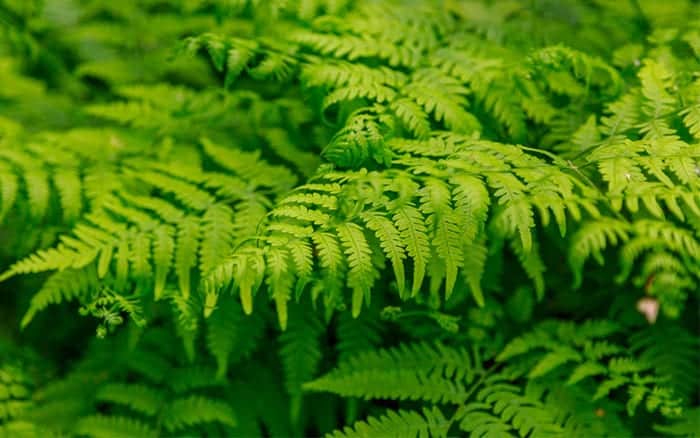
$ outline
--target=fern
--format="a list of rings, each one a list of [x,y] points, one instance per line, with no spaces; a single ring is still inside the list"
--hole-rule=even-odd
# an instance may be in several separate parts
[[[696,0],[597,2],[540,0],[532,2],[362,0],[31,1],[5,0],[0,7],[0,307],[0,436],[567,436],[694,435],[697,406],[697,292],[700,281],[700,126],[699,85],[700,11]]]

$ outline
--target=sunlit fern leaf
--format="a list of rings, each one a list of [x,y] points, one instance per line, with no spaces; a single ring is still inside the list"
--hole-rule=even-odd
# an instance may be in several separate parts
[[[0,205],[0,220],[1,222],[10,211],[14,205],[18,192],[19,184],[17,176],[12,172],[3,167],[0,167],[0,201],[2,202]]]
[[[325,269],[331,274],[335,276],[340,276],[345,263],[343,257],[342,258],[343,251],[337,239],[333,234],[322,232],[317,232],[312,235],[316,250],[318,253],[321,267]]]
[[[700,105],[693,105],[695,106],[690,106],[683,110],[682,113],[684,116],[683,120],[686,125],[688,129],[695,139],[700,139]]]
[[[355,318],[359,315],[364,299],[369,306],[368,298],[370,290],[376,278],[377,274],[375,269],[372,264],[371,255],[371,251],[363,231],[361,227],[353,223],[340,224],[337,229],[339,238],[342,245],[348,261],[348,285],[352,290],[352,313]]]
[[[292,264],[290,257],[289,250],[281,245],[276,246],[272,246],[268,248],[265,259],[267,267],[267,275],[266,279],[268,284],[271,297],[274,301],[280,326],[283,330],[286,329],[288,321],[288,303],[292,297],[293,279],[293,272],[291,268]]]
[[[435,120],[444,123],[447,128],[459,133],[469,133],[478,132],[481,128],[478,119],[465,110],[467,104],[464,96],[469,92],[459,82],[436,71],[426,69],[422,71],[418,71],[404,91],[408,97],[414,100],[428,113],[433,115]]]
[[[293,186],[296,181],[296,178],[291,171],[281,166],[275,166],[266,163],[260,159],[260,152],[247,152],[232,148],[228,148],[217,144],[205,138],[200,140],[205,152],[219,165],[238,176],[253,183],[269,187],[279,192],[287,190]]]
[[[426,264],[430,253],[427,232],[422,215],[414,206],[407,204],[396,209],[393,216],[394,221],[405,243],[406,250],[413,262],[413,270],[412,295],[415,295],[421,288],[425,274]]]
[[[173,227],[165,225],[161,225],[154,230],[153,253],[153,259],[155,267],[154,280],[154,299],[157,301],[162,297],[167,279],[172,266],[175,246],[174,235],[174,231]]]
[[[53,175],[53,182],[60,196],[63,219],[68,223],[75,221],[83,210],[82,185],[79,172],[75,169],[66,168],[56,170]]]
[[[368,213],[363,215],[363,219],[370,230],[374,231],[386,256],[391,262],[396,280],[399,294],[403,295],[405,288],[405,272],[404,261],[406,257],[406,250],[399,231],[391,220],[379,214],[372,214]]]
[[[418,138],[426,138],[429,134],[431,127],[428,116],[423,109],[414,102],[408,99],[396,99],[390,105],[391,109],[399,120],[403,123],[414,136]]]
[[[390,157],[384,147],[385,140],[380,126],[377,122],[376,117],[369,114],[358,113],[350,118],[345,127],[338,131],[323,152],[325,158],[343,168],[357,168],[371,159],[382,164],[388,164]]]
[[[464,257],[465,263],[463,275],[474,299],[478,305],[483,307],[485,304],[485,300],[481,282],[485,270],[488,254],[488,250],[482,236],[469,243],[464,246]]]
[[[199,245],[200,221],[195,217],[190,216],[183,219],[178,226],[177,237],[176,241],[177,245],[175,252],[175,271],[178,277],[178,281],[180,292],[185,299],[190,295],[191,283],[191,270],[194,266],[196,262],[197,249]]]
[[[232,213],[231,209],[222,204],[215,204],[207,209],[202,218],[202,228],[201,232],[203,237],[200,246],[200,271],[205,275],[217,266],[230,251],[232,237],[230,232],[232,225],[231,217]]]

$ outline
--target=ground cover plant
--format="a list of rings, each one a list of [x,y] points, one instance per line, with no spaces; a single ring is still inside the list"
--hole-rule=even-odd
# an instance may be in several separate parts
[[[700,2],[689,0],[117,0],[1,0],[0,5],[0,437],[48,436],[121,437],[175,436],[562,437],[700,436],[698,313],[700,274]]]

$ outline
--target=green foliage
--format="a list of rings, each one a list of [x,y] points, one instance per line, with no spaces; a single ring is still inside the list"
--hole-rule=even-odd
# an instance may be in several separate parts
[[[405,0],[124,0],[0,1],[0,357],[0,436],[476,436],[694,436],[698,434],[698,292],[700,269],[700,6],[696,0],[573,1]]]

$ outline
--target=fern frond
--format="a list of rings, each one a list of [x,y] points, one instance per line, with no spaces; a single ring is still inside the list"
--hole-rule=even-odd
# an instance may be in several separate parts
[[[459,426],[462,430],[474,436],[484,437],[495,436],[508,436],[515,432],[522,437],[532,433],[532,436],[557,436],[564,431],[550,411],[546,409],[542,402],[526,393],[522,393],[520,388],[504,381],[500,375],[487,379],[488,384],[476,394],[476,400],[468,404],[458,411]]]
[[[569,261],[574,274],[574,286],[580,286],[582,279],[582,270],[586,260],[592,256],[601,264],[603,260],[602,250],[605,249],[609,242],[615,244],[628,238],[628,224],[612,219],[607,219],[599,221],[589,222],[582,227],[572,238],[573,244],[569,253]]]
[[[97,255],[96,251],[78,243],[78,248],[74,248],[70,247],[66,244],[60,244],[55,248],[45,250],[41,250],[29,257],[15,263],[6,271],[0,275],[0,281],[3,281],[15,275],[55,270],[61,271],[66,269],[73,268],[79,269],[90,263]]]
[[[411,205],[407,204],[399,207],[394,212],[393,219],[405,243],[406,250],[413,262],[413,270],[412,295],[416,295],[422,285],[425,274],[425,270],[430,253],[427,231],[423,218],[418,209]]]
[[[75,432],[82,435],[98,438],[121,438],[129,436],[158,437],[158,432],[147,425],[135,419],[129,417],[98,415],[81,418],[75,426]]]
[[[480,131],[481,127],[477,118],[465,110],[467,104],[464,98],[469,92],[458,81],[437,71],[426,69],[415,73],[410,82],[404,89],[404,93],[424,109],[426,113],[433,114],[435,120],[444,123],[446,127],[458,133],[469,134]],[[436,93],[436,89],[441,90]]]
[[[117,384],[113,383],[104,386],[100,388],[96,395],[96,399],[126,406],[135,411],[149,416],[153,416],[159,411],[164,400],[164,394],[156,389],[147,386],[135,384]]]
[[[153,251],[153,262],[155,266],[154,281],[154,298],[157,302],[163,295],[167,279],[173,263],[175,247],[174,234],[174,230],[172,226],[161,225],[154,230]]]
[[[404,259],[406,259],[406,250],[399,231],[392,221],[379,214],[366,213],[362,217],[369,229],[373,231],[380,242],[380,244],[387,258],[391,261],[397,284],[399,294],[403,295],[405,288],[405,276]]]
[[[363,298],[369,305],[369,292],[377,276],[377,273],[372,264],[371,255],[371,251],[361,227],[353,223],[347,223],[338,226],[337,230],[340,241],[347,257],[349,270],[347,279],[348,285],[353,290],[352,303],[352,313],[355,318],[359,315],[362,306]]]
[[[371,417],[364,421],[358,421],[351,427],[347,427],[342,431],[337,431],[328,435],[329,438],[386,436],[387,437],[446,437],[451,424],[437,407],[430,409],[424,409],[422,413],[414,411],[389,411],[381,417]]]
[[[280,327],[284,330],[286,329],[288,320],[288,302],[292,297],[293,277],[290,259],[290,255],[288,249],[280,246],[268,247],[265,259],[267,267],[267,281],[271,296],[275,303]]]
[[[236,425],[236,418],[233,412],[229,406],[223,402],[200,396],[193,395],[185,398],[176,399],[166,406],[162,417],[164,427],[171,433],[195,425],[212,422],[217,422],[231,427]]]
[[[377,122],[376,117],[370,114],[358,113],[351,117],[343,128],[337,132],[323,152],[325,158],[343,168],[357,168],[371,158],[379,164],[388,164],[390,157],[384,146],[384,137],[381,126]]]
[[[433,346],[424,343],[398,347],[393,349],[373,351],[358,354],[342,364],[335,370],[303,386],[305,390],[333,392],[345,396],[361,397],[365,399],[387,398],[402,400],[423,400],[438,403],[462,403],[468,393],[465,385],[473,381],[482,372],[469,353],[460,349],[453,349],[437,344]]]
[[[420,139],[427,138],[431,130],[431,125],[428,115],[421,106],[412,100],[405,98],[400,98],[391,102],[390,106],[391,110],[409,131],[416,137]]]
[[[231,245],[232,237],[230,232],[232,225],[231,217],[232,213],[228,207],[222,204],[217,204],[208,208],[202,217],[201,232],[203,237],[200,246],[200,271],[205,275],[223,261],[223,257],[231,251]]]
[[[269,187],[278,192],[283,192],[288,190],[293,186],[296,181],[296,177],[286,168],[279,166],[270,165],[260,160],[260,152],[253,153],[220,146],[205,138],[200,140],[206,154],[212,158],[217,164],[231,172],[254,184]]]
[[[84,297],[96,290],[97,286],[97,278],[94,269],[86,270],[67,270],[55,273],[44,283],[42,287],[31,299],[30,306],[26,312],[21,322],[22,327],[26,327],[34,318],[36,314],[53,304],[58,304],[75,299],[80,297]]]
[[[189,297],[191,285],[191,269],[195,266],[197,250],[199,246],[199,240],[201,222],[197,218],[190,216],[184,219],[178,224],[177,237],[177,246],[175,251],[174,268],[178,278],[178,283],[181,294],[185,298]]]

